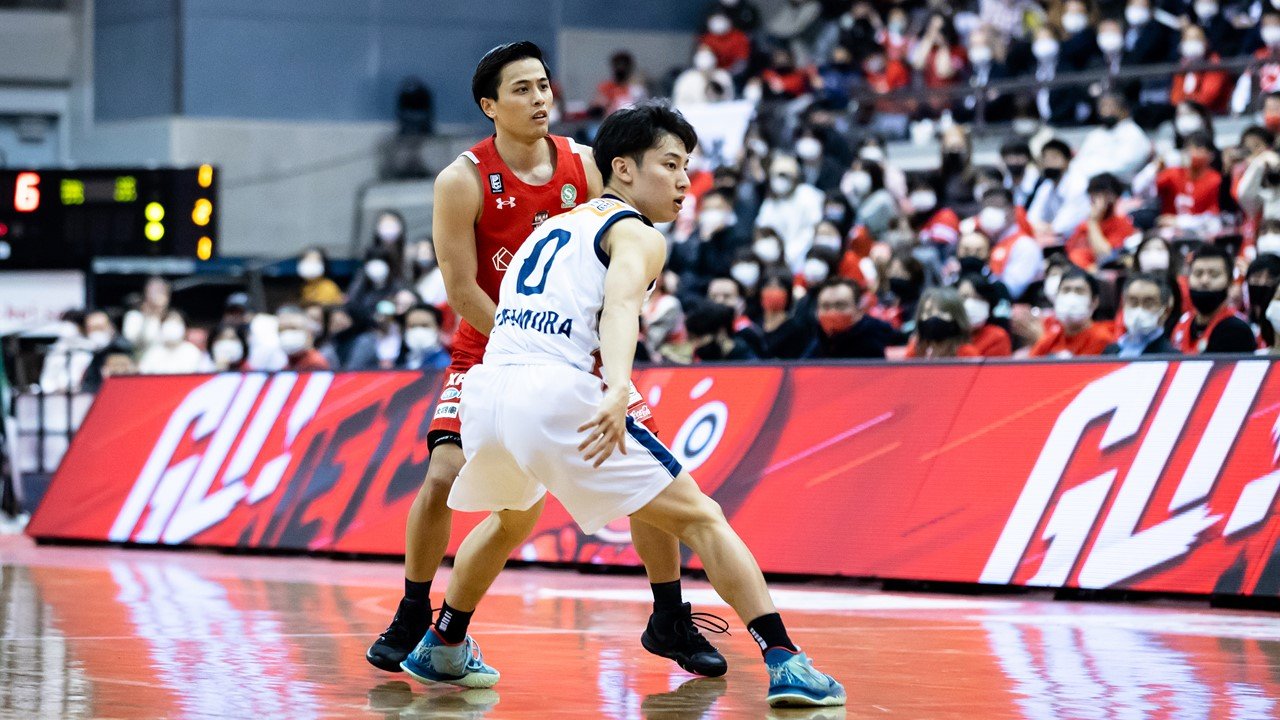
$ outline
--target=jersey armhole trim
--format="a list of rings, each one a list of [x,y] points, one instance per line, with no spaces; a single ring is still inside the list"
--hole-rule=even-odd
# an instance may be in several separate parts
[[[460,156],[468,159],[478,167],[481,163],[472,151],[468,150],[469,151],[464,151]]]
[[[597,232],[593,244],[597,258],[606,269],[609,265],[609,255],[603,251],[602,243],[605,233],[618,221],[629,218],[637,218],[652,228],[652,225],[644,215],[634,209],[624,209],[608,217]]]

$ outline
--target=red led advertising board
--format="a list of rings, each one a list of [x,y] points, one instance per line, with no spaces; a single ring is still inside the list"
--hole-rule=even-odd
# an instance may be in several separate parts
[[[661,437],[726,513],[768,572],[1059,587],[1126,588],[1144,591],[1280,595],[1280,560],[1276,555],[1280,388],[1267,360],[1017,363],[1013,364],[709,366],[639,370],[636,380],[662,427]],[[386,554],[403,553],[405,516],[427,468],[425,438],[441,376],[393,372],[112,378],[99,396],[27,530],[36,538]],[[624,519],[586,537],[553,500],[518,558],[538,561],[637,564]],[[455,513],[452,549],[482,516]]]

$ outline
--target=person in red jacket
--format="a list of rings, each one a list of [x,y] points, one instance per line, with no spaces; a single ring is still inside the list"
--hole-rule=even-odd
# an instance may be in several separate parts
[[[1110,173],[1103,173],[1090,179],[1087,188],[1090,204],[1090,216],[1077,227],[1066,243],[1066,251],[1072,262],[1079,267],[1095,271],[1099,259],[1104,259],[1123,246],[1124,241],[1136,232],[1135,228],[1127,217],[1116,212],[1116,206],[1122,187],[1118,179]]]
[[[971,328],[969,344],[983,357],[1008,357],[1012,355],[1012,344],[1009,332],[997,322],[1008,322],[1009,304],[1002,297],[996,285],[980,273],[969,273],[962,276],[956,286]],[[1003,316],[999,320],[994,316],[998,313]]]
[[[1201,130],[1186,136],[1183,148],[1185,167],[1164,168],[1162,159],[1157,161],[1159,170],[1156,180],[1156,189],[1161,205],[1161,224],[1173,224],[1177,216],[1191,216],[1220,213],[1219,192],[1222,179],[1220,174],[1210,166],[1213,145],[1208,135]]]
[[[1172,334],[1171,341],[1178,350],[1186,354],[1217,353],[1251,353],[1260,347],[1258,337],[1244,316],[1234,310],[1228,301],[1228,293],[1232,278],[1234,261],[1226,251],[1213,244],[1205,244],[1194,252],[1190,265],[1189,279],[1192,309],[1183,314]]]
[[[734,27],[729,17],[721,13],[715,13],[708,18],[706,32],[699,37],[698,44],[707,46],[716,57],[717,67],[735,74],[744,69],[751,54],[751,41],[745,33]]]
[[[1226,72],[1213,70],[1192,70],[1193,66],[1203,63],[1215,63],[1221,60],[1219,55],[1210,51],[1205,31],[1197,25],[1189,24],[1183,28],[1180,48],[1181,62],[1185,69],[1174,77],[1171,90],[1170,103],[1175,106],[1185,100],[1198,102],[1216,115],[1226,112],[1232,89],[1229,76]]]
[[[1096,278],[1083,269],[1077,267],[1066,270],[1059,283],[1054,308],[1059,325],[1047,331],[1031,350],[1031,357],[1072,357],[1100,355],[1115,339],[1113,327],[1110,322],[1094,322],[1092,318],[1099,304],[1100,285]]]

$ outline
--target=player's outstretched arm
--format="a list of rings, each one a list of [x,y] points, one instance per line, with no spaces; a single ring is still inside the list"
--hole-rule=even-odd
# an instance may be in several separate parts
[[[610,258],[605,280],[604,297],[600,323],[602,370],[607,390],[596,415],[578,430],[588,433],[579,449],[597,467],[610,456],[615,448],[625,453],[625,420],[641,310],[646,290],[662,270],[665,260],[666,244],[662,234],[637,219],[628,219],[616,222],[603,239],[603,248]]]
[[[476,280],[478,263],[476,249],[475,224],[479,218],[483,198],[475,170],[465,158],[458,158],[437,176],[434,188],[433,238],[438,262],[445,285],[450,306],[479,331],[487,335],[492,330],[496,308],[494,301],[481,289]]]

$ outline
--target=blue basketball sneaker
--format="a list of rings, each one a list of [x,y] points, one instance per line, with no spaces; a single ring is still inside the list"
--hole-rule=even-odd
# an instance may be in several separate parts
[[[477,643],[468,635],[464,642],[454,645],[446,644],[433,627],[400,665],[403,670],[418,681],[425,683],[433,682],[446,683],[468,688],[490,688],[498,682],[500,674],[496,669],[486,664]]]
[[[775,647],[768,650],[765,655],[770,681],[767,700],[770,707],[788,707],[843,706],[847,700],[844,688],[830,676],[816,670],[803,652],[792,652],[784,648]]]

